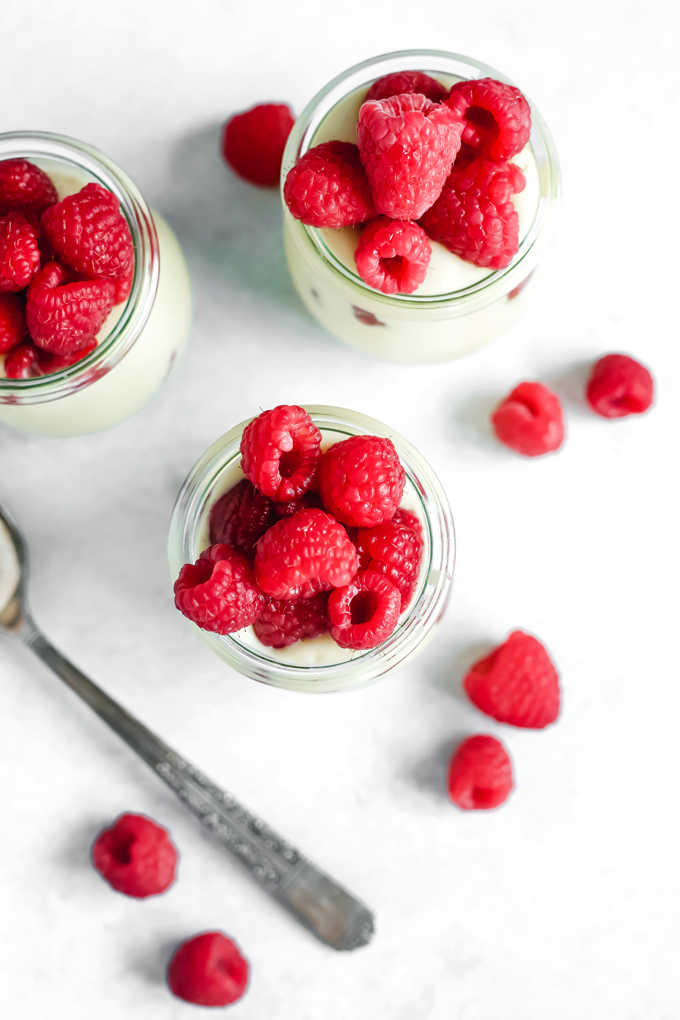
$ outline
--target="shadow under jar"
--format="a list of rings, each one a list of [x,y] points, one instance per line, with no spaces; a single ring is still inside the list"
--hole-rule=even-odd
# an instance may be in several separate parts
[[[126,301],[114,307],[98,336],[98,346],[80,362],[58,372],[29,379],[6,379],[0,356],[0,421],[22,432],[63,437],[87,434],[116,425],[134,414],[150,400],[173,370],[188,341],[191,319],[191,290],[187,265],[177,239],[165,220],[150,209],[132,181],[109,159],[93,147],[69,137],[46,133],[20,132],[0,135],[0,160],[26,159],[47,173],[54,182],[60,201],[93,181],[115,194],[132,233],[135,263],[131,291]]]
[[[338,691],[369,683],[404,665],[425,647],[442,616],[449,597],[455,558],[455,538],[450,508],[442,486],[425,460],[406,440],[385,425],[358,412],[333,407],[308,405],[304,407],[322,434],[322,450],[352,435],[374,435],[391,439],[405,471],[406,483],[402,505],[416,514],[422,523],[424,549],[418,583],[413,597],[390,638],[367,652],[339,648],[328,634],[276,650],[259,643],[251,627],[223,637],[191,625],[211,650],[241,674],[272,686],[306,692]],[[172,515],[169,539],[169,563],[173,583],[184,563],[194,562],[210,544],[208,521],[210,506],[244,477],[241,468],[240,440],[248,419],[235,427],[210,447],[193,468],[181,488]]]
[[[284,204],[283,221],[284,244],[290,273],[301,299],[318,322],[344,343],[381,359],[406,364],[428,364],[454,360],[481,348],[507,331],[524,312],[535,284],[538,266],[551,240],[560,191],[560,168],[552,136],[536,108],[531,103],[532,133],[525,149],[513,159],[526,171],[527,187],[513,199],[520,218],[520,248],[506,269],[484,269],[465,262],[434,241],[426,280],[414,294],[385,295],[367,285],[356,272],[353,255],[362,228],[322,229],[310,227],[293,218]],[[508,78],[489,66],[460,55],[434,50],[389,53],[356,65],[334,79],[314,97],[297,120],[284,151],[281,187],[289,170],[310,149],[331,139],[356,143],[356,127],[359,110],[373,81],[399,71],[423,71],[448,88],[457,81],[489,77],[514,85]]]

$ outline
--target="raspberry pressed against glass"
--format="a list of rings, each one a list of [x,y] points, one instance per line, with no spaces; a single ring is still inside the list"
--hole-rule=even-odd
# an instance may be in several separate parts
[[[232,116],[224,125],[221,146],[223,159],[238,175],[250,183],[265,187],[276,187],[279,183],[282,159],[287,140],[294,123],[294,117],[288,104],[258,104],[247,111]]]
[[[0,292],[17,292],[26,288],[40,267],[40,257],[35,230],[29,223],[21,212],[12,212],[0,217]]]
[[[211,544],[223,543],[251,559],[254,559],[256,542],[274,521],[274,505],[270,499],[254,487],[248,480],[244,479],[221,496],[211,508],[209,516],[209,532]]]
[[[316,227],[339,228],[365,222],[375,216],[376,212],[366,174],[356,144],[340,141],[332,141],[317,146],[307,151],[287,174],[284,186],[284,199],[289,210],[294,217],[308,225]]]
[[[648,410],[654,400],[654,384],[652,376],[648,369],[630,356],[619,354],[611,354],[603,357],[595,363],[586,390],[586,398],[592,409],[603,418],[618,418],[633,414],[641,414]]]
[[[423,536],[423,530],[421,521],[416,514],[400,506],[396,511],[392,519],[395,524],[400,524],[409,528],[422,540]]]
[[[561,404],[557,395],[539,382],[522,382],[497,407],[492,414],[491,419],[494,430],[499,440],[505,445],[525,456],[538,456],[555,451],[562,445],[565,432]]]
[[[47,174],[29,161],[21,159],[0,160],[0,216],[13,211],[18,211],[39,216],[50,206],[57,202],[58,196],[51,180]]]
[[[294,500],[303,495],[312,486],[321,454],[321,433],[303,408],[293,405],[280,405],[271,410],[264,411],[247,425],[243,432],[240,448],[242,456],[242,470],[255,487],[271,499],[280,502]]]
[[[319,486],[324,507],[343,524],[360,527],[374,527],[393,517],[401,501],[405,483],[405,474],[393,443],[388,439],[375,436],[356,435],[334,444],[322,455],[319,476]]]
[[[387,294],[402,293],[413,293],[425,279],[431,255],[431,248],[424,230],[414,222],[392,220],[384,216],[376,219],[364,228],[355,251],[357,270],[362,279],[373,288]]]
[[[357,536],[357,546],[360,568],[380,573],[388,579],[399,591],[401,598],[401,611],[405,610],[411,600],[417,584],[421,565],[423,546],[421,539],[412,528],[396,523],[393,519],[371,529],[362,529]]]
[[[113,825],[100,833],[92,847],[92,860],[95,867],[114,889],[131,897],[144,898],[164,892],[174,882],[178,855],[167,830],[145,816],[130,813],[119,816]]]
[[[127,273],[134,256],[133,242],[128,223],[121,211],[119,201],[113,193],[98,184],[90,183],[74,194],[68,196],[45,212],[41,220],[45,238],[58,259],[71,269],[91,279],[99,278],[114,280]]]
[[[448,790],[451,800],[460,808],[466,810],[486,810],[496,808],[506,801],[514,786],[512,764],[507,751],[501,742],[491,735],[479,734],[468,738],[459,745],[450,762],[448,777]]]
[[[255,563],[255,575],[261,591],[275,599],[287,599],[308,598],[320,591],[348,584],[357,571],[358,565],[356,550],[345,530],[333,517],[321,510],[312,508],[299,511],[291,517],[284,517],[268,530],[258,542]]]
[[[216,1007],[230,1005],[242,997],[246,990],[249,977],[249,964],[242,955],[236,943],[219,931],[203,932],[181,943],[174,953],[167,970],[167,980],[170,991],[181,1000],[198,1005]]]
[[[24,305],[22,299],[14,293],[0,293],[0,355],[5,354],[18,346],[24,338],[27,331]]]
[[[8,378],[21,379],[40,377],[58,372],[82,360],[97,347],[97,338],[93,338],[77,351],[62,355],[52,354],[38,347],[31,342],[22,343],[8,354],[5,361],[5,372]]]
[[[445,105],[451,106],[459,116],[462,112],[465,121],[462,137],[463,143],[470,147],[475,156],[497,161],[509,159],[523,148],[529,139],[531,127],[531,113],[529,104],[523,94],[515,87],[491,78],[485,78],[454,83]]]
[[[264,598],[256,585],[250,565],[244,557],[224,544],[217,544],[211,546],[203,552],[195,564],[185,564],[181,569],[174,587],[176,607],[189,619],[202,629],[223,635],[237,631],[254,623],[264,608]]]
[[[69,354],[83,348],[100,330],[112,307],[114,287],[110,279],[86,280],[80,279],[68,269],[56,262],[48,262],[34,278],[28,290],[26,316],[29,333],[36,344],[46,350],[58,355]]]
[[[389,74],[375,81],[371,86],[366,96],[366,100],[380,100],[407,93],[417,93],[425,96],[434,103],[440,103],[447,95],[447,89],[434,79],[425,73],[417,71],[405,71]]]
[[[330,623],[328,612],[328,592],[321,592],[311,598],[292,600],[267,599],[264,610],[253,626],[254,633],[262,644],[275,648],[287,647],[301,640],[317,637],[329,631]]]
[[[359,650],[371,649],[385,641],[395,630],[400,615],[401,597],[399,591],[384,575],[371,570],[361,570],[348,585],[336,588],[329,596],[328,607],[332,636],[340,647]]]

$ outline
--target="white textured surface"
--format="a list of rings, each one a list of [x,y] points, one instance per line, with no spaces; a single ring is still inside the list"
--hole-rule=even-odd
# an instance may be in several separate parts
[[[194,275],[196,310],[192,344],[178,376],[141,415],[104,435],[55,442],[0,433],[0,488],[30,538],[34,613],[49,635],[114,695],[367,900],[377,910],[379,929],[372,947],[344,957],[320,946],[258,891],[127,749],[18,645],[1,643],[0,720],[4,833],[0,846],[2,920],[0,1014],[10,1019],[174,1020],[200,1012],[171,999],[163,985],[163,968],[175,941],[211,926],[233,933],[253,964],[251,989],[229,1015],[246,1020],[673,1020],[679,1015],[678,756],[677,576],[678,316],[671,289],[677,277],[677,9],[666,2],[550,5],[531,0],[458,5],[432,0],[427,7],[348,0],[332,16],[311,3],[136,2],[29,4],[5,0],[0,13],[2,129],[49,128],[92,141],[118,162],[177,231]],[[479,56],[514,77],[535,100],[553,129],[563,162],[565,198],[552,269],[527,317],[500,343],[462,363],[418,370],[375,364],[321,335],[292,292],[282,260],[277,199],[231,179],[216,157],[217,125],[230,112],[268,98],[289,99],[298,109],[325,80],[360,58],[410,45],[439,46]],[[437,641],[405,672],[362,692],[313,698],[267,689],[232,674],[206,651],[172,609],[165,557],[165,530],[176,489],[197,455],[224,430],[253,411],[282,401],[345,404],[392,423],[427,455],[447,486],[458,528],[459,554],[454,599]],[[468,663],[517,624],[543,637],[561,668],[565,693],[564,717],[547,733],[518,732],[492,725],[460,697],[460,679]],[[110,891],[88,864],[88,846],[99,827],[124,809],[145,811],[170,826],[182,853],[180,880],[163,898],[138,904]],[[565,399],[570,435],[561,454],[538,462],[522,461],[493,443],[485,423],[490,406],[517,381],[528,376],[552,382]],[[462,733],[499,731],[514,757],[518,786],[511,803],[496,813],[465,815],[447,804],[443,788],[447,758]],[[588,414],[580,398],[585,363],[611,349],[635,353],[658,377],[658,407],[641,421],[605,422]]]

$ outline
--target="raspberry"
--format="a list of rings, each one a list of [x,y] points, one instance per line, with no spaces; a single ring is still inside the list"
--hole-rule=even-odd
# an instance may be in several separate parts
[[[284,199],[291,214],[306,224],[317,227],[339,228],[366,221],[377,215],[365,171],[356,144],[340,141],[332,141],[316,146],[305,153],[294,167],[288,172],[284,186]]]
[[[414,531],[417,537],[422,540],[423,536],[423,532],[422,523],[415,513],[400,507],[396,511],[392,519],[393,523],[402,525],[409,528]]]
[[[98,184],[89,183],[79,191],[53,206],[43,214],[41,221],[46,241],[52,248],[58,259],[70,268],[92,279],[102,278],[114,280],[129,271],[129,265],[134,256],[133,242],[127,221],[121,212],[119,202],[115,195]]]
[[[8,354],[5,363],[5,371],[8,378],[22,379],[39,377],[57,372],[78,362],[91,353],[97,346],[97,338],[92,338],[80,350],[64,355],[57,355],[51,354],[29,342],[20,345]]]
[[[224,494],[220,498],[211,508],[209,518],[210,544],[224,543],[234,550],[253,560],[255,553],[255,544],[273,522],[273,506],[271,500],[256,489],[248,480],[244,479]]]
[[[411,600],[418,580],[422,556],[422,541],[411,528],[395,523],[393,519],[371,529],[364,529],[359,532],[357,539],[357,547],[360,569],[365,569],[384,575],[398,590],[401,597],[401,611],[404,611]]]
[[[92,860],[95,867],[114,889],[131,897],[142,898],[163,893],[174,881],[178,855],[167,831],[146,816],[128,813],[120,816],[111,827],[102,831],[97,838],[92,848]]]
[[[389,74],[375,81],[370,88],[366,96],[366,101],[386,99],[400,94],[417,93],[425,96],[434,103],[439,103],[446,97],[447,91],[440,83],[423,72],[415,71],[405,71]]]
[[[22,301],[16,294],[0,293],[0,355],[7,353],[20,344],[27,332],[24,307]]]
[[[531,127],[531,111],[527,101],[518,88],[489,78],[458,82],[454,84],[445,103],[453,108],[458,115],[462,112],[465,119],[462,141],[473,150],[474,154],[494,161],[507,160],[522,149],[529,139]]]
[[[233,116],[225,123],[222,135],[222,156],[227,163],[240,177],[255,185],[274,187],[279,184],[282,159],[287,139],[295,121],[290,108],[287,104],[260,104],[249,110]]]
[[[264,610],[253,626],[254,633],[263,645],[275,648],[286,647],[298,641],[319,636],[331,629],[328,614],[328,594],[323,591],[310,598],[294,600],[285,600],[267,599]]]
[[[501,742],[491,735],[481,734],[467,738],[459,745],[450,762],[448,777],[448,790],[451,800],[459,807],[465,810],[484,810],[496,808],[505,802],[514,786],[511,761],[507,751]]]
[[[0,217],[0,292],[20,291],[27,287],[39,268],[40,258],[35,231],[21,212],[12,212]]]
[[[439,198],[419,221],[429,236],[466,261],[481,267],[500,269],[508,265],[519,248],[519,217],[512,201],[512,195],[524,190],[525,179],[521,169],[514,164],[505,162],[495,163],[485,160],[476,160],[460,168],[455,165]]]
[[[255,573],[259,586],[264,593],[277,599],[307,598],[320,591],[348,584],[357,571],[357,557],[355,549],[343,527],[329,515],[318,509],[305,509],[290,517],[283,518],[270,528],[258,542],[255,563]]]
[[[541,729],[557,720],[560,708],[560,691],[558,674],[544,646],[534,637],[521,631],[513,631],[506,640],[489,655],[473,665],[464,680],[464,687],[470,699],[480,710],[498,721],[525,728]]]
[[[361,570],[348,585],[336,589],[330,595],[328,605],[332,636],[340,647],[363,650],[375,647],[388,638],[396,628],[400,611],[401,597],[397,588],[384,576],[371,570]]]
[[[57,193],[48,175],[31,163],[22,159],[0,160],[0,216],[13,211],[18,211],[40,215],[50,206],[58,201]]]
[[[539,456],[556,450],[561,446],[565,434],[561,405],[558,396],[540,382],[522,382],[497,407],[490,417],[498,439],[507,446],[524,456]]]
[[[26,313],[28,329],[32,338],[38,346],[55,354],[69,354],[82,348],[98,333],[111,309],[114,289],[113,283],[108,280],[79,280],[70,270],[55,262],[48,262],[33,280],[28,290]]]
[[[214,544],[204,551],[195,564],[185,564],[181,569],[174,587],[176,607],[189,619],[202,629],[224,635],[241,629],[254,623],[264,608],[264,598],[256,587],[250,565],[244,557],[224,544]]]
[[[627,355],[611,354],[600,359],[594,366],[586,391],[587,401],[596,413],[607,418],[615,418],[644,413],[652,405],[654,393],[653,379],[649,371],[641,364]]]
[[[219,931],[202,933],[180,944],[169,963],[167,974],[168,986],[173,994],[184,1001],[203,1006],[225,1006],[233,1003],[242,997],[247,987],[249,975],[249,965],[236,944]]]
[[[316,473],[318,461],[321,455],[321,434],[307,413],[300,407],[293,405],[280,405],[271,410],[264,411],[247,425],[243,433],[240,446],[243,472],[261,492],[279,503],[296,499],[310,488]]]
[[[127,268],[114,281],[114,291],[113,304],[117,305],[127,300],[131,291],[134,274],[135,264],[134,258],[132,258],[129,263]]]
[[[394,445],[389,439],[365,435],[352,436],[333,445],[322,455],[319,476],[320,492],[325,509],[345,525],[367,528],[374,527],[393,517],[402,497],[405,481],[405,474]]]
[[[459,148],[463,122],[449,106],[435,104],[421,94],[405,94],[382,100],[365,102],[360,109],[357,133],[360,155],[366,170],[376,208],[381,213],[394,219],[418,219],[439,196]]]
[[[323,509],[320,497],[316,492],[309,491],[296,499],[286,502],[273,503],[272,508],[274,513],[277,518],[288,517],[296,513],[300,510],[314,508],[319,509]]]
[[[392,220],[383,216],[364,227],[355,251],[357,270],[362,279],[373,288],[387,294],[402,293],[413,293],[425,279],[432,249],[425,233],[417,223]]]

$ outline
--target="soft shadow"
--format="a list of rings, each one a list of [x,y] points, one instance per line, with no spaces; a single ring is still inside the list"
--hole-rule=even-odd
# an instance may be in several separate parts
[[[454,730],[452,736],[443,741],[424,759],[415,764],[407,777],[419,792],[423,793],[441,803],[442,795],[446,793],[448,771],[451,758],[456,748],[469,733],[459,725]]]
[[[585,417],[590,417],[592,413],[585,399],[585,391],[593,366],[593,359],[585,359],[569,366],[562,370],[547,376],[545,380],[546,385],[552,389],[566,402],[570,405],[570,409],[581,413]]]
[[[130,947],[130,952],[126,962],[126,969],[132,972],[150,984],[156,986],[165,986],[167,970],[170,961],[179,944],[186,939],[187,935],[185,930],[172,939],[168,938],[163,940],[159,943],[151,942],[147,951],[140,951],[141,947],[137,944]]]
[[[477,452],[480,448],[499,455],[509,455],[513,452],[502,445],[495,436],[490,419],[491,414],[504,395],[497,390],[469,394],[457,400],[453,409],[452,416],[457,435],[465,440],[465,444],[470,444]]]
[[[86,871],[91,874],[93,870],[91,855],[93,843],[101,831],[111,824],[112,819],[92,816],[89,820],[83,822],[70,831],[64,842],[56,847],[54,855],[55,861],[68,871]]]
[[[469,702],[462,688],[463,679],[473,664],[490,653],[495,645],[490,639],[488,642],[458,642],[440,650],[440,655],[432,664],[427,674],[429,682],[435,687],[462,700],[467,706]]]

